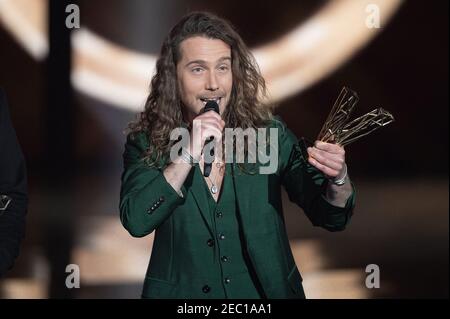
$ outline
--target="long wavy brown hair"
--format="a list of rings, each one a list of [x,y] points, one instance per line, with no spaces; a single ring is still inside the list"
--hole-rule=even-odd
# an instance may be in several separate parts
[[[229,22],[210,13],[200,12],[194,12],[183,17],[172,29],[162,45],[160,56],[156,65],[156,72],[151,81],[150,93],[146,101],[144,111],[140,113],[135,121],[130,123],[128,127],[128,133],[134,133],[143,132],[147,135],[150,145],[144,157],[150,166],[165,166],[170,153],[170,147],[176,142],[170,140],[170,134],[173,129],[184,126],[182,111],[182,104],[178,88],[176,66],[181,57],[180,48],[181,41],[194,36],[202,36],[212,39],[220,39],[229,45],[231,49],[233,82],[230,100],[222,117],[226,124],[225,127],[241,129],[266,127],[272,118],[271,106],[264,102],[267,96],[265,81],[261,75],[256,61],[242,39]]]

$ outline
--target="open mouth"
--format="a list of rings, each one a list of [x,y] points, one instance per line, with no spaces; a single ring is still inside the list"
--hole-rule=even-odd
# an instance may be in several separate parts
[[[215,101],[219,106],[221,99],[221,97],[217,97],[213,98],[200,98],[200,99],[205,107],[206,103],[207,105],[207,102],[211,101]]]

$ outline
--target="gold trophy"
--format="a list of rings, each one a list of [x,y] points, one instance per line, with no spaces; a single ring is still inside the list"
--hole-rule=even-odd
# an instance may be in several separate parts
[[[378,108],[355,119],[350,121],[350,116],[352,112],[359,100],[358,94],[346,87],[343,87],[330,113],[317,138],[319,140],[324,142],[335,143],[344,146],[349,144],[357,140],[362,137],[367,135],[379,128],[387,125],[393,122],[394,118],[392,114],[382,108]]]

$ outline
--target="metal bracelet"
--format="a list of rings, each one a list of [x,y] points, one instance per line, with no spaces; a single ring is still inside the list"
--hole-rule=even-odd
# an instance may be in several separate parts
[[[182,148],[182,150],[180,158],[182,161],[192,166],[194,166],[194,160],[191,154],[184,148]]]
[[[334,179],[336,178],[331,179],[332,183],[336,185],[341,186],[345,184],[346,176],[347,178],[347,166],[348,165],[344,164],[344,168],[345,172],[343,177],[339,179]]]

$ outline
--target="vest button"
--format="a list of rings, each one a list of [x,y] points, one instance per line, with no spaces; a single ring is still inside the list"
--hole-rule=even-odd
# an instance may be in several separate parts
[[[227,262],[228,261],[228,257],[226,256],[222,256],[221,258],[222,262]]]
[[[231,282],[231,279],[227,277],[226,279],[225,277],[225,283],[228,284]]]
[[[219,218],[222,218],[223,217],[223,213],[221,212],[219,212],[215,215]]]
[[[209,247],[213,247],[214,245],[214,240],[212,239],[208,239],[207,244]]]
[[[225,239],[225,235],[224,234],[220,234],[219,237],[220,240],[224,240]]]
[[[202,291],[205,293],[209,293],[211,289],[208,285],[204,285],[206,286],[203,286]]]

